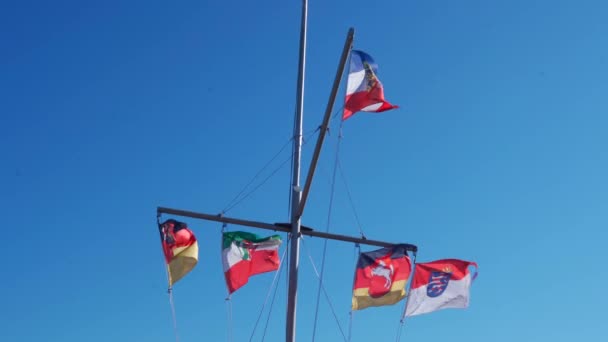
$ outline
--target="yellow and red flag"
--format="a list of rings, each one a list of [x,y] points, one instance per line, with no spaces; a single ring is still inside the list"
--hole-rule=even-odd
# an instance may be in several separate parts
[[[173,219],[169,219],[159,225],[159,229],[161,241],[169,276],[169,287],[171,287],[193,269],[196,265],[198,261],[198,244],[195,235],[187,226],[187,224]]]

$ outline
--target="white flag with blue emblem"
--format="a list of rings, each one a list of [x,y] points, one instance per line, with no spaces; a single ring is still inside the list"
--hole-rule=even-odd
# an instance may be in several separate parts
[[[419,263],[415,265],[414,277],[407,302],[406,311],[405,316],[411,316],[418,315],[449,308],[467,308],[469,304],[470,292],[470,285],[477,275],[477,264],[473,262],[454,259],[444,259],[425,263]],[[471,276],[468,266],[475,266],[475,273]]]

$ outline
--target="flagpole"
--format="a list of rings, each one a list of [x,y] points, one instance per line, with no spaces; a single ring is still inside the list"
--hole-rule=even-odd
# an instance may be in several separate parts
[[[293,169],[291,199],[292,204],[291,213],[291,240],[289,264],[289,275],[288,296],[286,326],[286,342],[295,342],[296,338],[296,313],[297,295],[298,275],[300,244],[300,234],[301,222],[298,210],[301,200],[300,177],[300,168],[303,122],[303,107],[305,68],[307,28],[308,0],[302,0],[302,9],[300,34],[299,57],[296,102],[296,112],[294,120],[293,149]]]
[[[301,202],[297,210],[298,216],[299,218],[303,213],[304,209],[309,192],[316,167],[319,158],[322,145],[327,132],[331,115],[346,63],[348,59],[354,37],[354,28],[350,28],[348,32],[334,81],[326,109],[324,117],[311,162],[302,194]]]

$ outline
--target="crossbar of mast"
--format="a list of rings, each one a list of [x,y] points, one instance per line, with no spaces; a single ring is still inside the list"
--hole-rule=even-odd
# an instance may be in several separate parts
[[[215,215],[177,209],[162,207],[157,207],[157,214],[166,214],[193,218],[225,223],[283,232],[291,233],[292,229],[288,225],[277,223],[274,224],[235,218],[228,217],[217,214]],[[417,252],[417,246],[412,244],[402,243],[394,243],[376,240],[371,240],[366,238],[321,232],[304,228],[300,232],[301,235],[340,241],[349,242],[366,245],[382,247],[391,247],[397,245],[405,246],[408,251]]]

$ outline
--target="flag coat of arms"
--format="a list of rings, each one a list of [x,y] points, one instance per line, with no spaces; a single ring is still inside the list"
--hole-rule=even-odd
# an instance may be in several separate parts
[[[188,228],[186,223],[180,222],[173,219],[170,219],[159,225],[159,229],[162,247],[165,259],[167,265],[169,286],[170,287],[181,279],[195,267],[198,261],[198,244],[195,236],[192,231]]]
[[[399,107],[392,104],[385,100],[383,86],[377,76],[378,68],[372,57],[363,51],[353,50],[351,54],[344,109],[342,119],[346,120],[358,111],[369,112],[381,112],[396,108]]]
[[[279,247],[282,241],[279,235],[274,235],[267,237],[261,237],[251,233],[239,231],[223,232],[223,241],[222,260],[225,277],[229,293],[233,293],[248,282],[250,276],[258,274],[277,270],[280,264],[280,259],[278,253]]]
[[[404,298],[406,293],[405,288],[406,283],[411,273],[412,266],[405,247],[397,244],[396,246],[384,248],[360,254],[356,269],[353,289],[352,310],[359,310],[374,306],[392,305],[398,302]]]
[[[411,316],[423,314],[443,309],[452,308],[467,308],[469,304],[470,292],[470,287],[477,274],[477,270],[472,276],[468,267],[473,266],[477,269],[477,264],[473,262],[455,259],[443,259],[426,263],[420,263],[416,264],[414,274],[414,279],[411,287],[406,310],[406,316]]]

